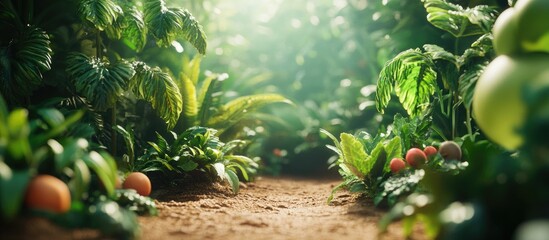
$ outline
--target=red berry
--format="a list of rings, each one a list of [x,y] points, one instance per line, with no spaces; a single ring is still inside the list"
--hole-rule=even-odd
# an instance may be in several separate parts
[[[404,160],[403,160],[399,158],[393,158],[390,162],[390,168],[393,173],[397,173],[405,168],[405,164]]]
[[[431,156],[436,154],[438,152],[436,148],[432,146],[429,146],[425,147],[423,151],[424,151],[424,152],[427,157],[431,157]]]
[[[413,167],[417,168],[424,164],[427,160],[427,156],[426,155],[421,149],[417,148],[411,148],[406,154],[406,161]]]

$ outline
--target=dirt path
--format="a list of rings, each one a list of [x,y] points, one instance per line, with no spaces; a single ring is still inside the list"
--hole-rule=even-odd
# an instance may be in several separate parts
[[[312,239],[403,239],[402,232],[398,224],[391,227],[388,233],[382,236],[378,236],[377,223],[382,213],[370,204],[359,200],[354,196],[343,191],[336,196],[330,205],[326,205],[326,198],[332,189],[340,180],[316,180],[285,178],[262,177],[242,188],[239,194],[234,196],[226,189],[220,185],[195,189],[180,189],[178,194],[171,190],[164,193],[160,192],[155,196],[159,201],[159,208],[160,212],[158,217],[144,217],[140,218],[143,239]]]
[[[359,199],[345,191],[338,193],[330,205],[326,204],[326,200],[332,188],[342,180],[314,180],[308,179],[261,177],[254,182],[242,186],[239,194],[234,196],[226,185],[205,183],[174,187],[153,192],[152,197],[158,200],[159,215],[155,217],[139,217],[141,228],[141,239],[148,240],[181,239],[220,239],[227,240],[286,239],[313,240],[332,239],[404,239],[400,225],[395,223],[384,236],[378,236],[377,222],[383,213],[373,207],[371,203]],[[21,219],[4,229],[0,228],[0,239],[103,239],[96,230],[64,230],[43,219]],[[420,231],[416,230],[414,239],[424,239]]]

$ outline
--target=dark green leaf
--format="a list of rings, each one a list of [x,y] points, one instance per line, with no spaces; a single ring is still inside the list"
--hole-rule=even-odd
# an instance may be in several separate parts
[[[103,111],[112,107],[125,90],[127,86],[129,79],[133,77],[135,72],[131,64],[123,60],[115,64],[111,64],[106,61],[102,61],[96,58],[89,58],[85,55],[80,53],[71,53],[67,60],[67,71],[69,75],[73,80],[77,91],[90,100],[97,110]]]
[[[89,207],[90,215],[88,220],[92,228],[99,229],[104,236],[116,239],[136,239],[139,235],[139,224],[136,215],[132,212],[121,207],[114,201],[106,200],[108,201],[101,201],[98,203]]]
[[[122,31],[123,40],[125,44],[135,51],[140,52],[144,47],[146,43],[148,30],[145,25],[143,13],[136,8],[137,7],[133,7],[124,15],[125,23],[126,27]]]
[[[122,207],[130,210],[137,213],[137,214],[142,215],[154,216],[158,214],[154,200],[148,197],[139,195],[135,190],[131,189],[117,189],[115,196],[115,201]]]
[[[28,169],[21,171],[13,171],[6,165],[0,161],[0,213],[2,218],[6,220],[11,220],[16,216],[20,209],[24,199],[25,191],[29,182],[31,178],[31,171]]]
[[[188,10],[183,10],[177,12],[182,19],[182,26],[183,34],[182,32],[183,37],[197,49],[200,54],[205,54],[207,46],[206,35],[202,27],[198,22],[192,15]]]
[[[156,38],[158,46],[166,47],[170,46],[182,29],[184,23],[182,17],[184,14],[183,10],[176,8],[167,8],[164,0],[146,0],[144,3],[144,20],[151,34]]]
[[[418,170],[414,170],[402,172],[398,174],[392,176],[380,185],[381,189],[376,195],[374,203],[377,205],[381,203],[381,201],[386,200],[390,207],[396,203],[400,196],[410,193],[415,190],[418,184],[423,178],[425,174],[425,171],[421,169]]]
[[[176,124],[183,107],[182,97],[177,85],[168,74],[164,73],[159,67],[152,68],[141,62],[133,62],[136,72],[135,76],[131,79],[130,88],[137,97],[145,100],[151,103],[153,107],[161,118],[165,121],[169,129],[173,128]]]
[[[65,117],[64,116],[60,111],[56,109],[46,108],[42,108],[37,111],[37,112],[40,116],[50,127],[54,127],[60,125],[65,121]]]
[[[496,18],[497,13],[496,8],[483,5],[479,5],[472,8],[468,8],[464,9],[462,6],[442,0],[424,0],[424,7],[428,13],[427,20],[436,27],[446,31],[457,37],[462,37],[474,35],[481,35],[490,32],[493,24]]]
[[[78,13],[84,22],[88,22],[92,24],[98,30],[102,31],[111,26],[122,12],[121,7],[111,0],[80,0],[79,3]]]
[[[472,104],[474,92],[477,80],[479,79],[485,68],[490,62],[483,62],[485,63],[473,65],[471,68],[469,68],[460,76],[459,81],[460,82],[459,89],[459,93],[464,102],[466,108],[470,108]]]
[[[2,86],[0,89],[2,96],[6,98],[5,100],[9,102],[16,102],[21,101],[21,98],[30,96],[37,87],[42,84],[42,73],[46,71],[50,70],[52,50],[50,47],[50,40],[48,34],[39,28],[32,26],[27,26],[18,33],[12,36],[13,37],[8,45],[0,44],[0,85]]]

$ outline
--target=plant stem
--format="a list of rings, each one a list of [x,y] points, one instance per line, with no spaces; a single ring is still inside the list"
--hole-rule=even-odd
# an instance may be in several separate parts
[[[465,110],[466,108],[466,123],[465,121],[467,129],[469,135],[472,136],[473,132],[472,133],[471,116],[471,112],[470,107],[466,107]]]
[[[117,123],[116,118],[117,108],[116,103],[115,103],[111,110],[111,154],[115,157],[117,153],[117,132],[115,128]]]

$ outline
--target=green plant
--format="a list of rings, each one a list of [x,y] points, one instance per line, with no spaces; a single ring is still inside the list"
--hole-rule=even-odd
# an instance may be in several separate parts
[[[192,172],[205,172],[207,176],[226,181],[231,185],[233,192],[237,193],[239,189],[239,182],[238,173],[242,176],[244,181],[250,181],[251,175],[255,174],[259,165],[256,161],[244,156],[231,154],[233,150],[245,142],[239,140],[235,140],[225,143],[221,142],[216,136],[216,130],[210,128],[200,127],[193,127],[180,134],[172,133],[173,139],[167,140],[159,134],[157,142],[149,142],[150,147],[142,156],[137,159],[133,168],[134,171],[149,172],[154,172],[159,171],[165,173],[166,176],[181,177]]]
[[[49,174],[57,177],[68,185],[71,196],[70,210],[63,214],[55,214],[39,211],[31,211],[30,214],[44,216],[67,227],[86,227],[97,228],[106,236],[124,236],[131,239],[137,235],[138,224],[134,214],[114,203],[114,208],[108,209],[101,208],[94,199],[116,199],[115,184],[117,176],[117,167],[114,159],[106,152],[99,150],[94,150],[87,140],[78,137],[79,121],[84,111],[77,111],[66,117],[57,109],[49,108],[40,108],[34,112],[21,108],[8,111],[4,102],[0,97],[0,201],[1,219],[7,221],[25,212],[21,212],[24,194],[31,179],[38,174]],[[112,213],[109,222],[114,225],[104,224],[95,224],[96,218],[102,214],[103,218]],[[148,213],[154,213],[155,206],[149,201],[144,203]],[[124,207],[135,201],[126,198]],[[124,228],[113,230],[113,226],[123,224]],[[138,213],[144,213],[143,207],[137,207]],[[147,199],[139,198],[139,202]]]
[[[178,7],[168,7],[164,0],[123,1],[115,0],[85,0],[66,3],[64,1],[52,0],[44,3],[31,1],[3,1],[0,20],[3,31],[10,33],[2,37],[1,51],[2,65],[1,77],[2,85],[2,94],[15,105],[30,105],[33,99],[41,100],[61,96],[82,97],[84,105],[98,113],[103,122],[107,123],[106,128],[98,125],[96,135],[100,143],[110,142],[109,151],[117,157],[117,136],[116,131],[109,132],[119,119],[126,121],[118,111],[123,111],[131,116],[137,110],[124,107],[128,101],[145,100],[170,130],[174,127],[182,110],[182,97],[176,83],[165,71],[157,67],[151,67],[142,60],[144,52],[156,48],[147,42],[155,42],[157,46],[162,48],[169,47],[178,40],[184,39],[194,46],[201,55],[206,53],[206,36],[202,27],[189,11]],[[38,94],[32,91],[40,88],[47,89]],[[65,11],[55,11],[61,4]],[[52,86],[58,90],[47,91]]]
[[[199,83],[200,69],[201,60],[200,56],[196,56],[185,64],[177,82],[181,92],[184,97],[182,114],[178,121],[177,130],[182,131],[194,126],[201,126],[213,128],[218,130],[220,136],[224,139],[234,139],[244,126],[249,126],[247,119],[253,119],[257,116],[256,112],[262,107],[269,104],[276,103],[280,103],[293,104],[290,100],[278,94],[256,94],[237,97],[225,103],[223,101],[223,97],[224,93],[222,85],[228,76],[225,74],[212,74],[206,77],[202,82],[200,88],[197,87]]]
[[[467,134],[472,134],[471,109],[472,96],[475,82],[490,57],[490,51],[492,47],[490,31],[496,15],[496,9],[485,5],[481,5],[471,8],[464,8],[459,5],[440,0],[424,0],[424,6],[428,14],[427,19],[432,25],[449,33],[455,38],[453,51],[448,51],[437,45],[427,44],[423,46],[423,50],[417,49],[410,49],[400,53],[391,60],[387,62],[381,71],[377,85],[376,96],[376,107],[382,113],[390,101],[392,92],[395,92],[407,113],[411,116],[424,115],[432,106],[431,99],[435,97],[440,106],[440,112],[433,113],[435,118],[449,119],[451,125],[448,135],[441,131],[440,126],[434,125],[443,139],[451,139],[460,135],[457,131],[456,121],[466,121]],[[461,54],[460,39],[468,40],[472,36],[477,37]],[[464,119],[457,119],[460,106],[465,109],[466,115]]]

